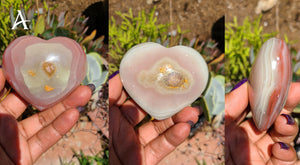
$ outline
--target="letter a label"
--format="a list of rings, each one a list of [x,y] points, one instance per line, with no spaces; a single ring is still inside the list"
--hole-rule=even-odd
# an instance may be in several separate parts
[[[25,20],[21,12],[21,10],[17,10],[18,12],[18,14],[12,28],[14,30],[18,25],[22,23],[25,30],[26,29],[27,31],[28,28],[26,24],[26,22],[30,22],[30,20]],[[17,22],[19,18],[19,16],[21,20],[18,22]]]

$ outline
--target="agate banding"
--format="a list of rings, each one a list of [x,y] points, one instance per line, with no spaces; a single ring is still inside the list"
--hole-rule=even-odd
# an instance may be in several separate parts
[[[170,48],[166,48],[156,43],[143,43],[131,48],[125,55],[120,65],[120,76],[124,87],[133,100],[142,108],[153,117],[160,120],[170,117],[178,112],[185,107],[189,105],[199,97],[205,88],[208,80],[208,68],[202,56],[195,50],[191,48],[183,46],[177,46]]]
[[[21,97],[38,109],[42,110],[55,104],[60,101],[73,91],[82,81],[85,75],[86,61],[85,53],[84,52],[80,45],[73,40],[63,37],[57,37],[47,41],[34,36],[25,36],[16,39],[8,46],[4,53],[3,60],[3,69],[7,80],[10,84]]]
[[[251,70],[249,82],[249,99],[254,121],[258,129],[262,131],[268,129],[274,122],[280,113],[286,101],[290,85],[292,78],[292,70],[290,53],[286,43],[282,40],[276,38],[272,38],[264,43],[259,53],[256,58]]]

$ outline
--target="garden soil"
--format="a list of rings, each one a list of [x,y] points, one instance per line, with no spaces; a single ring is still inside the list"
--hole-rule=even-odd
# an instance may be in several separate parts
[[[261,12],[262,16],[261,22],[261,26],[263,26],[264,32],[270,33],[273,32],[278,32],[277,37],[284,39],[284,35],[286,35],[290,41],[297,40],[298,42],[290,45],[298,51],[300,48],[300,18],[300,0],[277,0],[277,4],[268,10]],[[232,22],[234,17],[238,17],[237,18],[239,25],[242,25],[243,21],[247,16],[252,23],[256,18],[260,15],[255,13],[255,10],[258,5],[258,0],[226,0],[225,6],[226,10],[225,19],[226,17],[226,22]],[[274,1],[270,0],[268,1]]]

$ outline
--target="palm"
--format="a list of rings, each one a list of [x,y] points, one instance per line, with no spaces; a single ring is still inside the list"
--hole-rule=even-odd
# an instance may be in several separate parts
[[[69,131],[76,122],[79,116],[79,113],[76,107],[85,105],[88,101],[91,95],[91,90],[85,86],[80,86],[73,93],[64,100],[56,105],[48,109],[34,115],[19,122],[16,119],[25,111],[27,104],[19,97],[14,93],[10,93],[0,104],[0,155],[0,164],[31,164],[44,152],[54,144],[68,131]],[[5,81],[2,71],[0,69],[0,89],[3,89]]]
[[[115,164],[156,164],[177,147],[188,135],[190,131],[190,124],[186,123],[189,121],[196,122],[199,114],[198,110],[190,107],[186,107],[182,111],[170,118],[160,121],[156,120],[146,123],[135,130],[134,128],[147,114],[132,100],[126,100],[127,96],[126,92],[122,88],[122,84],[118,75],[111,79],[109,83],[110,123],[110,163]]]

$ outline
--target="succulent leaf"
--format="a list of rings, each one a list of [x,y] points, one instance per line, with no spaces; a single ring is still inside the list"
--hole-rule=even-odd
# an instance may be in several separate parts
[[[101,58],[99,54],[95,52],[90,52],[92,53],[87,54],[87,69],[85,78],[83,82],[84,85],[90,84],[94,84],[96,86],[96,90],[100,90],[102,85],[102,84],[106,82],[108,75],[108,70],[102,71],[102,62]]]
[[[37,36],[38,34],[42,34],[44,32],[45,28],[45,20],[44,15],[40,15],[37,20],[34,30],[34,35]]]

